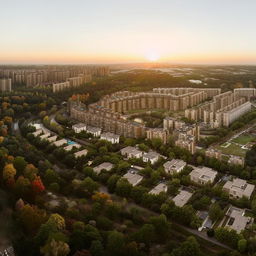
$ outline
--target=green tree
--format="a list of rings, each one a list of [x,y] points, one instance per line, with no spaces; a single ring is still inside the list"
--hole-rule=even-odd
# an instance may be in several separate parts
[[[113,193],[115,190],[117,181],[120,179],[120,176],[113,174],[115,175],[113,175],[108,179],[107,184],[108,189],[110,193]]]
[[[175,256],[197,256],[201,255],[200,247],[196,239],[192,236],[190,237],[188,237],[186,241],[181,244],[180,248],[176,249],[173,250],[172,255]]]
[[[135,233],[135,237],[137,241],[147,244],[148,246],[155,240],[156,236],[155,229],[154,225],[150,224],[145,224]]]
[[[104,256],[104,248],[101,242],[102,241],[96,240],[94,241],[92,241],[90,249],[90,251],[92,255],[93,256]]]
[[[82,189],[83,188],[91,194],[98,189],[99,186],[97,182],[93,181],[90,177],[88,177],[84,179],[81,185]]]
[[[18,173],[18,174],[22,174],[24,170],[27,165],[27,163],[23,157],[18,156],[18,157],[15,158],[13,164]]]
[[[123,197],[129,197],[131,192],[132,186],[127,180],[122,178],[122,179],[119,180],[116,185],[116,190],[115,190],[117,194]]]
[[[246,239],[242,239],[238,241],[238,245],[237,245],[239,252],[244,253],[246,252],[247,246],[247,240]]]
[[[108,236],[107,240],[107,244],[106,249],[107,247],[107,254],[110,256],[114,256],[112,255],[118,256],[122,256],[123,254],[123,249],[125,244],[124,239],[124,237],[122,233],[115,231],[111,231]]]
[[[211,205],[209,211],[209,216],[212,221],[215,221],[223,217],[223,212],[219,204],[217,203],[215,203]]]

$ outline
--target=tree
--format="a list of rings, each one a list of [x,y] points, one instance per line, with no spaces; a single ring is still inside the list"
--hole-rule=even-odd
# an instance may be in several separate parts
[[[16,182],[15,185],[15,190],[16,194],[20,196],[20,197],[24,197],[28,196],[28,195],[31,191],[31,183],[29,179],[22,177],[24,176],[19,176],[19,177]]]
[[[120,176],[113,174],[115,175],[113,175],[108,179],[107,184],[108,189],[110,193],[113,193],[115,190],[117,181],[120,179]]]
[[[152,146],[155,150],[158,150],[162,144],[162,140],[158,138],[154,138],[151,140]]]
[[[56,183],[60,182],[59,181],[59,176],[57,172],[51,169],[47,169],[44,176],[44,180],[45,184],[49,185],[49,184],[57,182]]]
[[[239,252],[244,253],[246,252],[247,246],[247,240],[246,239],[242,239],[238,241],[238,245],[237,245]]]
[[[93,177],[94,172],[92,167],[87,166],[83,168],[83,172],[86,176],[91,177]]]
[[[68,167],[73,168],[75,166],[76,162],[76,158],[75,158],[74,154],[69,154],[64,158],[64,162]]]
[[[45,189],[45,188],[41,180],[40,176],[37,176],[31,183],[33,191],[36,193],[40,193],[44,191]]]
[[[124,241],[124,237],[122,233],[115,231],[111,231],[108,236],[107,241],[107,254],[110,256],[114,255],[117,256],[121,256],[123,255]]]
[[[237,234],[236,231],[232,230],[227,230],[229,229],[225,228],[220,227],[215,230],[215,235],[216,239],[234,248],[237,248],[238,242],[240,239],[240,235]]]
[[[51,240],[45,244],[45,246],[40,249],[40,251],[43,255],[48,256],[67,256],[69,254],[70,250],[69,245],[67,243],[60,241],[56,241],[53,239]]]
[[[13,165],[14,164],[9,163],[11,164],[6,164],[3,170],[3,179],[6,181],[10,179],[14,179],[14,178],[16,174],[16,170]]]
[[[25,168],[24,172],[24,176],[30,180],[31,181],[35,179],[38,172],[38,169],[32,164],[27,164],[27,166]]]
[[[150,224],[145,224],[135,233],[135,237],[137,241],[147,244],[149,247],[149,244],[153,242],[155,239],[155,229],[154,225]]]
[[[98,189],[99,186],[97,182],[93,181],[90,177],[86,177],[88,178],[85,178],[81,184],[81,187],[88,191],[91,194]]]
[[[133,200],[137,203],[140,203],[143,197],[143,196],[147,191],[148,190],[144,187],[140,186],[136,186],[131,189],[131,193],[130,195]]]
[[[47,216],[45,211],[40,209],[36,206],[31,206],[28,204],[27,204],[20,210],[19,215],[21,223],[22,223],[25,230],[31,234],[34,234],[45,221],[46,221],[47,217]]]
[[[170,223],[168,223],[166,216],[164,214],[160,214],[162,215],[151,217],[149,220],[150,223],[154,226],[156,234],[157,234],[160,239],[167,236],[168,231],[169,233]]]
[[[90,251],[92,255],[93,256],[104,256],[104,248],[101,242],[102,241],[96,240],[94,241],[92,241],[90,249]]]
[[[246,152],[245,161],[247,165],[252,167],[256,166],[256,145],[255,145],[251,148],[252,149]]]
[[[27,165],[27,163],[23,157],[18,156],[18,157],[15,158],[13,163],[14,165],[14,166],[19,174],[23,173],[24,170]]]
[[[214,229],[208,229],[207,231],[207,235],[210,237],[214,237],[215,232]]]
[[[122,178],[122,179],[119,180],[116,185],[116,190],[115,190],[117,194],[123,197],[129,197],[130,195],[130,191],[131,193],[132,186],[127,180]]]
[[[212,221],[215,221],[223,217],[223,212],[219,204],[217,203],[215,203],[211,205],[209,211],[209,216]]]
[[[57,214],[51,214],[47,222],[47,224],[51,225],[57,228],[57,230],[64,230],[65,228],[65,222],[64,218],[60,215],[56,213]]]
[[[201,255],[200,247],[196,239],[192,236],[190,237],[188,237],[186,241],[181,244],[180,248],[176,249],[174,249],[172,253],[173,255],[174,256],[197,256]]]

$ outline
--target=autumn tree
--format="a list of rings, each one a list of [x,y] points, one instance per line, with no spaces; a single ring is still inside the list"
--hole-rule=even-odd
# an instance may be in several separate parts
[[[40,253],[41,251],[42,255],[49,256],[67,256],[69,254],[70,250],[69,245],[66,243],[62,241],[56,241],[53,239],[49,241],[45,244],[45,246],[40,248]]]
[[[40,226],[46,221],[47,217],[46,213],[45,211],[40,209],[36,206],[32,206],[28,204],[24,206],[20,211],[19,217],[21,222],[22,223],[25,230],[31,234],[32,234],[36,233]]]
[[[3,170],[3,179],[6,181],[10,179],[14,179],[14,178],[16,174],[16,170],[11,162],[10,164],[6,164]]]
[[[45,189],[45,188],[42,181],[41,180],[40,176],[37,176],[31,183],[33,191],[36,193],[40,193],[44,191]]]

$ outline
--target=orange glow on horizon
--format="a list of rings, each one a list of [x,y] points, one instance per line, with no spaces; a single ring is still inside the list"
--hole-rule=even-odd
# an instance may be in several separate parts
[[[106,64],[117,63],[125,63],[148,62],[162,62],[192,64],[242,64],[246,63],[250,64],[256,64],[256,53],[252,55],[248,53],[232,54],[233,53],[225,54],[220,53],[218,54],[195,54],[166,54],[161,56],[154,52],[143,54],[130,53],[125,55],[118,53],[100,54],[80,54],[76,52],[72,53],[63,52],[53,53],[49,53],[43,52],[37,53],[33,52],[29,53],[23,53],[13,52],[12,54],[0,53],[0,63],[27,64],[29,63],[34,64],[48,64],[81,64],[86,63],[98,64],[102,63]]]

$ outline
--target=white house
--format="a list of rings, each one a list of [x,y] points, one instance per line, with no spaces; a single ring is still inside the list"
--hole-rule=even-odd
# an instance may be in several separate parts
[[[86,149],[84,149],[79,151],[75,153],[74,154],[75,158],[81,157],[82,156],[86,156],[88,152],[88,150]]]
[[[42,135],[41,134],[40,139],[42,139],[42,140],[47,138],[51,136],[51,134],[50,133],[46,133]]]
[[[71,144],[63,148],[65,149],[63,150],[70,151],[74,148],[78,148],[77,149],[81,147],[81,145],[77,143],[73,143],[75,144]]]
[[[192,196],[193,195],[192,193],[185,190],[180,190],[178,194],[172,199],[176,206],[181,207],[183,207],[189,200]]]
[[[130,146],[128,146],[126,147],[122,149],[121,149],[120,153],[121,151],[121,155],[122,155],[128,158],[128,159],[133,158],[141,158],[143,156],[143,152],[139,150],[134,147]]]
[[[106,133],[102,133],[100,138],[101,140],[105,140],[113,144],[119,143],[120,136],[113,133],[107,132]]]
[[[41,129],[42,128],[42,124],[38,123],[30,123],[31,127],[32,126],[37,130]]]
[[[54,145],[58,147],[60,147],[66,144],[67,144],[68,141],[65,139],[61,139],[52,143],[54,144]]]
[[[196,167],[195,169],[191,171],[189,175],[191,180],[192,181],[199,184],[204,185],[208,183],[213,183],[217,175],[217,171],[214,171],[213,169],[206,167]]]
[[[108,162],[105,162],[93,168],[93,170],[96,174],[100,174],[102,170],[110,171],[113,167],[114,166],[113,164]]]
[[[247,226],[252,225],[254,221],[254,218],[247,216],[245,216],[245,209],[241,209],[233,206],[230,206],[226,213],[226,214],[225,218],[229,218],[228,219],[225,223],[226,223],[225,227],[229,229],[235,230],[238,234],[245,230]]]
[[[149,194],[158,195],[162,192],[166,193],[168,188],[166,184],[164,183],[160,183],[152,189],[149,193]]]
[[[143,157],[143,161],[146,162],[150,162],[152,164],[156,163],[159,159],[160,158],[160,154],[156,153],[158,152],[151,151],[149,152],[144,154]]]
[[[255,185],[253,185],[246,182],[248,181],[238,178],[236,178],[232,180],[234,181],[228,181],[224,184],[223,189],[223,190],[227,192],[231,198],[235,198],[240,199],[238,198],[247,197],[249,200],[255,188]]]
[[[165,172],[169,174],[173,174],[178,173],[182,171],[186,165],[186,162],[182,161],[184,160],[176,159],[172,159],[171,161],[167,161],[163,166],[165,170]]]
[[[43,131],[42,129],[39,129],[34,132],[32,134],[36,137],[44,132]]]
[[[134,186],[138,185],[142,180],[143,178],[144,177],[140,175],[136,172],[132,170],[130,170],[122,177],[128,180],[127,181],[133,186]]]
[[[79,133],[83,131],[86,131],[86,124],[82,123],[79,123],[72,125],[72,129],[76,132],[74,133]]]
[[[51,143],[52,142],[56,141],[57,137],[57,135],[56,135],[46,138],[47,141]]]
[[[101,133],[101,128],[88,126],[86,130],[87,132],[87,133],[91,134],[95,137],[99,137]]]

